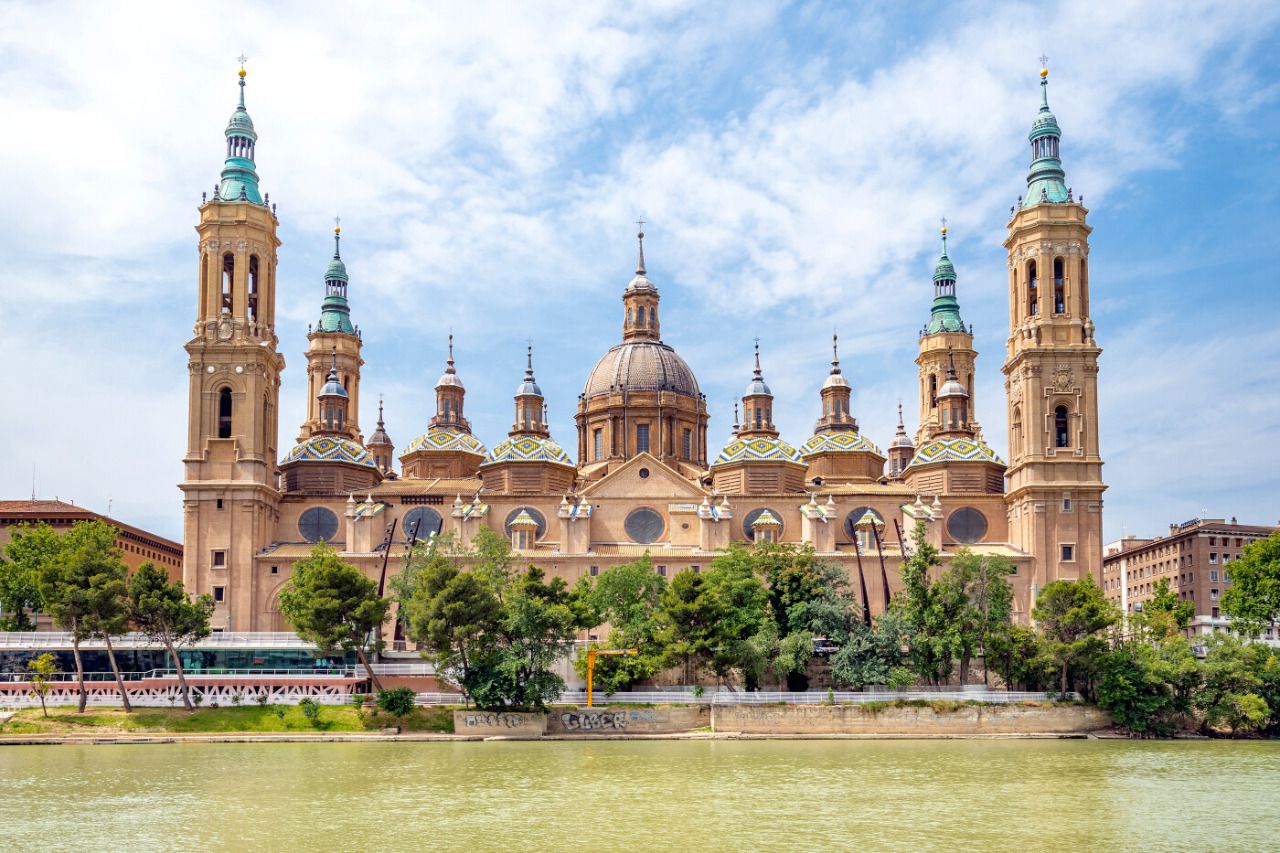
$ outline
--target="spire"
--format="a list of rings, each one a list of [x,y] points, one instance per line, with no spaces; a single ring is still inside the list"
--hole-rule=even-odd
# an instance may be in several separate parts
[[[230,119],[224,133],[226,140],[226,157],[217,194],[215,200],[230,201],[244,200],[261,206],[264,202],[259,190],[254,158],[257,138],[253,123],[245,108],[245,88],[247,72],[243,66],[247,59],[243,54],[239,59],[241,66],[238,73],[239,97],[237,106]]]
[[[347,292],[349,281],[345,265],[340,255],[340,217],[335,217],[333,256],[325,272],[326,295],[322,303],[322,312],[316,328],[317,332],[339,332],[353,335],[357,333],[351,321]]]
[[[913,448],[914,444],[906,432],[903,416],[903,407],[900,399],[898,405],[898,419],[896,432],[890,446],[892,448]]]
[[[643,246],[644,233],[643,228],[644,222],[643,218],[636,221],[639,228],[637,236],[639,245],[638,260],[636,271],[636,275],[641,276],[646,276]]]
[[[833,353],[832,367],[829,374],[835,375],[839,375],[841,372],[838,353],[838,334],[833,331],[832,341],[833,341],[832,347]]]
[[[318,396],[322,398],[325,397],[335,397],[348,398],[348,393],[339,380],[339,378],[336,355],[336,347],[332,348],[331,362],[331,366],[326,378],[325,384],[322,388]]]
[[[530,340],[527,345],[527,361],[524,379],[520,386],[517,388],[516,396],[542,396],[542,392],[535,379],[532,361],[532,343]]]
[[[1048,57],[1041,55],[1040,79],[1042,102],[1037,116],[1028,135],[1031,144],[1032,156],[1031,168],[1027,178],[1028,188],[1024,205],[1029,206],[1041,203],[1060,203],[1070,201],[1070,194],[1065,184],[1065,175],[1060,158],[1060,144],[1061,130],[1054,115],[1050,110],[1047,97]]]
[[[744,394],[744,398],[755,396],[772,396],[771,391],[767,384],[763,379],[760,358],[759,338],[754,338],[754,363],[753,376]]]
[[[453,354],[453,335],[451,331],[448,337],[448,354],[445,374],[456,374],[455,365]]]
[[[518,435],[548,436],[546,421],[546,406],[541,390],[536,381],[532,363],[532,340],[527,343],[525,378],[515,391],[515,420],[510,434],[513,438]]]
[[[948,230],[945,217],[941,221],[941,254],[934,270],[933,277],[935,291],[930,320],[923,332],[928,335],[944,332],[963,332],[965,328],[961,318],[956,293],[956,270],[948,255],[947,246]]]

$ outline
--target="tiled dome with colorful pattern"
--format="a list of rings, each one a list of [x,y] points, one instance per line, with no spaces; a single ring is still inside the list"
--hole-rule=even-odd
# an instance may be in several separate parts
[[[800,453],[785,441],[777,438],[756,437],[748,439],[736,439],[727,445],[712,464],[720,465],[743,461],[779,461],[804,464]]]
[[[487,451],[484,445],[472,434],[440,427],[434,427],[413,440],[401,456],[405,456],[419,451],[452,452],[462,452],[485,457]]]
[[[281,466],[302,462],[339,462],[373,468],[377,467],[375,461],[365,448],[353,441],[345,438],[329,436],[314,436],[293,447],[282,461]]]
[[[966,438],[936,438],[926,443],[917,451],[907,467],[908,469],[939,462],[957,462],[974,461],[989,462],[1001,465],[1006,464],[984,443]]]
[[[817,433],[804,443],[800,451],[805,458],[828,452],[867,452],[883,456],[879,448],[859,433],[851,431],[832,431],[834,432]]]
[[[491,450],[483,464],[487,465],[504,462],[547,462],[571,466],[574,464],[565,451],[552,439],[533,436],[517,436],[502,441]]]

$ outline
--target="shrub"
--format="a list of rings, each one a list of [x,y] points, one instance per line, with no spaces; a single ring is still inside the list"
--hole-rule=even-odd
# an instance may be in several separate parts
[[[263,690],[256,695],[255,700],[261,707],[265,707],[267,703],[268,699],[268,694],[266,690]]]
[[[827,691],[826,702],[827,705],[834,705],[835,703],[834,691],[830,687]]]
[[[194,705],[198,707],[203,703],[204,695],[202,691],[198,690],[194,690],[191,694],[191,699]]]
[[[380,690],[377,695],[376,702],[377,707],[399,718],[404,716],[413,710],[415,702],[415,692],[409,687],[398,687],[396,688]]]
[[[912,685],[916,681],[916,676],[914,672],[906,667],[896,666],[890,670],[887,681],[887,685],[890,689],[897,690],[903,689]]]
[[[692,690],[692,694],[694,698],[700,698],[704,695],[705,691],[702,685],[695,685]]]
[[[274,708],[274,713],[279,719],[283,720],[286,713],[284,708],[278,706]]]
[[[299,703],[299,708],[304,716],[312,726],[318,728],[320,725],[320,713],[321,707],[317,701],[309,697],[305,697]]]
[[[239,707],[243,701],[243,695],[239,692],[237,692],[232,695],[230,700],[233,706]]]

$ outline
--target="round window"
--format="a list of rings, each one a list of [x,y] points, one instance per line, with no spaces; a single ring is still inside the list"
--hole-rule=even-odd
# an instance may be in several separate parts
[[[845,534],[850,541],[856,540],[857,531],[855,525],[862,519],[867,512],[871,512],[872,516],[878,521],[880,526],[884,524],[883,516],[876,510],[868,506],[862,506],[856,508],[848,513],[845,518],[843,525],[843,529]],[[883,537],[883,528],[881,534]]]
[[[964,507],[952,512],[947,521],[947,531],[950,537],[956,542],[966,544],[978,542],[987,532],[988,524],[984,514],[977,509],[972,507]]]
[[[510,538],[511,532],[511,523],[520,512],[525,512],[537,522],[536,535],[535,539],[541,539],[545,532],[546,528],[546,522],[544,516],[537,510],[531,507],[526,506],[513,509],[506,518],[504,525],[504,531],[507,537]]]
[[[332,541],[338,530],[338,516],[331,510],[324,507],[312,507],[303,512],[299,520],[298,526],[299,532],[306,541],[313,543],[323,541],[327,542]]]
[[[664,521],[658,512],[648,507],[643,507],[634,510],[627,515],[624,524],[625,530],[630,539],[639,544],[649,544],[658,540],[662,535],[665,529]]]
[[[650,475],[649,469],[645,468],[639,468],[638,474],[641,479],[647,479]]]
[[[763,512],[768,511],[779,521],[778,531],[778,539],[780,540],[784,528],[782,520],[782,515],[778,510],[762,507],[751,510],[743,518],[742,530],[747,541],[754,541],[755,534],[752,525]]]
[[[429,507],[416,507],[408,512],[403,519],[402,528],[406,539],[416,538],[421,541],[426,541],[432,536],[442,532],[442,517],[437,511]]]

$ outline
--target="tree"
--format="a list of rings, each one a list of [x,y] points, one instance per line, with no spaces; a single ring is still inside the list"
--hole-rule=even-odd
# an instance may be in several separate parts
[[[44,607],[59,627],[70,634],[77,673],[79,696],[78,712],[83,712],[87,703],[83,664],[79,646],[84,639],[96,636],[103,637],[125,710],[132,710],[110,639],[112,635],[123,633],[127,626],[127,611],[125,605],[125,567],[115,541],[119,531],[105,522],[95,520],[77,522],[62,536],[56,559],[41,573],[40,589]]]
[[[900,666],[903,658],[904,628],[901,615],[893,609],[875,618],[872,627],[868,627],[859,620],[855,620],[846,634],[839,649],[830,659],[831,677],[836,684],[858,690],[874,685],[885,685],[890,683],[894,669]]]
[[[195,642],[208,636],[211,631],[209,623],[214,607],[213,599],[206,594],[193,599],[188,596],[181,581],[170,582],[166,573],[149,561],[142,564],[128,581],[129,616],[139,631],[147,635],[151,641],[163,644],[176,671],[184,706],[189,711],[194,711],[177,646]]]
[[[366,671],[375,690],[382,688],[368,661],[365,649],[380,650],[383,644],[378,630],[387,617],[391,600],[378,596],[376,582],[366,577],[354,566],[341,560],[334,549],[323,543],[317,543],[308,556],[294,565],[292,577],[280,594],[281,611],[301,638],[315,643],[322,652],[354,651]]]
[[[732,549],[714,559],[705,575],[705,587],[714,600],[718,616],[710,628],[708,666],[721,681],[729,678],[735,671],[739,673],[747,690],[756,690],[768,664],[778,635],[768,610],[769,594],[755,570],[754,562],[739,550]]]
[[[51,689],[53,676],[59,672],[54,654],[44,653],[26,662],[32,691],[40,700],[43,714],[47,719],[46,697]]]
[[[1255,638],[1269,624],[1280,619],[1280,530],[1270,536],[1246,546],[1237,560],[1231,563],[1231,585],[1222,595],[1222,611],[1233,618],[1233,627]]]
[[[1197,664],[1188,642],[1180,637],[1172,637],[1156,644],[1142,639],[1125,639],[1100,656],[1097,698],[1099,706],[1108,711],[1116,724],[1136,734],[1167,736],[1174,732],[1179,716],[1190,711],[1189,694],[1197,676]]]
[[[1040,590],[1032,615],[1049,643],[1049,652],[1060,668],[1060,692],[1067,693],[1069,686],[1069,667],[1087,663],[1105,648],[1105,643],[1096,635],[1118,619],[1118,613],[1091,577],[1087,576],[1077,581],[1052,581]]]
[[[24,523],[10,528],[11,539],[4,547],[4,556],[0,558],[0,610],[5,614],[0,619],[0,631],[35,631],[34,613],[41,607],[40,583],[42,572],[55,561],[61,547],[61,536],[49,525],[43,522],[36,525]]]
[[[912,535],[912,552],[902,565],[903,588],[890,606],[900,617],[908,647],[908,662],[917,675],[932,684],[945,683],[950,676],[959,645],[954,627],[965,599],[955,584],[935,584],[930,574],[942,564],[938,550],[926,541],[924,522],[915,524]]]
[[[1181,600],[1170,588],[1170,584],[1168,578],[1161,578],[1155,583],[1152,598],[1145,602],[1142,612],[1146,627],[1159,637],[1173,636],[1188,627],[1194,615],[1195,608],[1193,602]]]
[[[661,597],[655,620],[657,625],[656,638],[662,651],[661,662],[663,666],[682,666],[686,683],[695,681],[700,667],[709,655],[714,641],[716,620],[720,617],[719,603],[714,593],[707,585],[705,576],[686,568],[675,575]]]
[[[1041,690],[1054,684],[1057,667],[1049,655],[1046,644],[1037,632],[1028,626],[1009,624],[991,634],[986,651],[986,664],[989,672],[994,666],[1002,675],[1007,691],[1018,689],[1029,691]]]
[[[609,567],[593,579],[583,577],[577,594],[586,610],[583,619],[596,625],[607,623],[611,626],[604,646],[609,648],[638,650],[636,655],[614,655],[597,657],[592,680],[607,694],[627,689],[637,682],[651,677],[659,671],[661,654],[656,638],[658,628],[657,611],[667,585],[665,579],[654,571],[651,559],[647,553],[638,560]],[[583,653],[574,662],[579,675],[586,676],[587,657]]]
[[[1011,621],[1013,593],[1007,577],[1015,572],[1014,564],[1004,557],[978,554],[966,548],[960,548],[937,584],[937,600],[943,604],[943,616],[949,619],[943,626],[944,633],[951,637],[959,658],[959,680],[962,685],[967,683],[971,659],[980,648],[984,656],[994,634],[1004,629]]]
[[[1260,693],[1265,692],[1264,676],[1267,660],[1274,657],[1265,645],[1246,642],[1224,633],[1217,633],[1210,638],[1201,669],[1198,689],[1194,697],[1195,708],[1202,714],[1204,732],[1210,734],[1225,726],[1233,735],[1240,731],[1252,732],[1263,728],[1271,715],[1271,710]]]
[[[398,687],[379,691],[375,700],[378,708],[398,718],[402,718],[413,710],[416,697],[414,691],[408,687]]]

